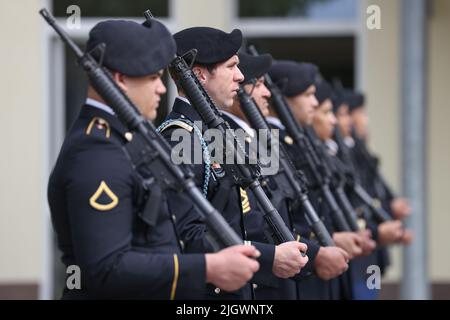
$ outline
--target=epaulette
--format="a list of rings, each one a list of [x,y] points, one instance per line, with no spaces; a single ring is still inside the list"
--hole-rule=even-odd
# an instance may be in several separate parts
[[[165,126],[161,126],[160,132],[162,132],[171,127],[178,126],[176,127],[180,127],[188,131],[188,132],[192,132],[194,129],[194,127],[187,123],[181,120],[173,120],[166,123]]]
[[[95,130],[96,130],[104,132],[104,134],[106,138],[110,138],[111,132],[110,126],[108,122],[104,119],[99,117],[93,117],[89,123],[85,131],[86,135],[90,135],[94,129]]]

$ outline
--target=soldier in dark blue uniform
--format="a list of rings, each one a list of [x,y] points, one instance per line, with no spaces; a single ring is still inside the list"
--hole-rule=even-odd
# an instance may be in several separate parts
[[[267,54],[254,57],[244,53],[239,53],[239,68],[244,76],[244,80],[241,84],[243,88],[255,101],[264,116],[268,115],[268,105],[270,96],[270,92],[266,87],[264,83],[263,75],[267,73],[272,63],[272,57]],[[241,108],[240,100],[236,97],[232,106],[226,110],[222,110],[223,117],[230,125],[232,129],[245,131],[245,137],[244,141],[246,149],[251,153],[257,153],[257,146],[254,140],[258,138],[255,131],[250,126]],[[259,285],[255,290],[255,298],[262,300],[278,299],[289,300],[297,299],[296,282],[292,279],[279,279],[275,286],[269,286]],[[274,241],[270,236],[270,229],[268,230],[263,218],[254,210],[244,216],[244,222],[249,239],[267,242]],[[281,199],[278,203],[274,203],[275,197],[271,197],[272,202],[277,209],[285,223],[297,238],[298,240],[301,236],[295,233],[292,224],[292,220],[288,209],[289,204],[285,199]],[[311,266],[310,260],[315,258],[318,248],[314,243],[310,249],[308,241],[300,241],[308,245],[308,264],[301,270],[301,275],[308,273],[308,265]],[[249,201],[250,205],[256,207],[256,201],[249,192]],[[266,176],[266,183],[273,184],[270,176]],[[265,230],[265,237],[260,237],[263,235],[261,230]],[[269,195],[277,190],[269,190]],[[283,188],[283,186],[278,186],[275,188]],[[271,159],[276,162],[279,159]],[[276,165],[273,162],[269,165]]]
[[[333,112],[333,103],[337,99],[332,100],[333,94],[331,87],[325,80],[321,80],[316,86],[317,87],[316,96],[319,102],[319,105],[315,112],[313,123],[313,127],[318,138],[322,143],[325,150],[326,160],[333,174],[333,184],[337,186],[342,185],[344,191],[346,186],[345,174],[347,169],[343,163],[337,156],[338,150],[338,145],[332,138],[336,123],[336,118]],[[375,254],[374,250],[376,246],[375,241],[370,237],[374,234],[367,224],[361,216],[358,221],[359,230],[357,232],[360,236],[360,243],[362,250],[361,254],[352,259],[349,270],[346,275],[348,280],[340,283],[345,286],[353,300],[358,298],[354,288],[362,285],[366,287],[367,273],[367,266],[376,264]],[[350,200],[352,194],[347,189],[346,195]]]
[[[350,159],[352,164],[356,171],[361,183],[371,196],[380,201],[384,209],[391,214],[392,217],[399,220],[406,218],[410,212],[410,208],[406,199],[394,196],[390,189],[379,172],[378,165],[378,159],[369,152],[366,145],[368,120],[364,105],[364,96],[359,93],[346,90],[343,95],[342,102],[337,108],[336,113],[339,127],[342,134],[345,145],[350,152]],[[393,236],[397,233],[399,222],[391,224],[392,228],[381,234],[383,243],[392,243]],[[410,230],[402,230],[402,241],[407,243],[411,240],[411,236]]]
[[[309,227],[302,211],[296,208],[295,212],[290,204],[288,203],[283,205],[278,209],[283,218],[296,235],[302,239],[300,241],[305,242],[308,246],[308,252],[309,260],[307,266],[301,271],[306,275],[311,272],[315,272],[325,278],[323,269],[331,270],[331,274],[339,275],[345,268],[345,262],[342,258],[342,249],[335,247],[324,248],[319,245],[315,239],[308,239],[312,231]],[[268,101],[270,97],[270,91],[265,87],[263,75],[269,70],[264,68],[264,60],[271,60],[270,56],[264,55],[257,57],[250,56],[246,54],[240,54],[240,68],[245,75],[244,88],[254,99],[264,116],[266,116],[269,122],[273,128],[280,130],[280,140],[288,145],[292,144],[291,138],[287,136],[283,126],[277,118],[273,117],[269,117],[270,110]],[[285,283],[283,292],[271,290],[271,288],[263,288],[259,287],[255,295],[264,298],[271,297],[271,294],[286,295],[289,291],[289,285]],[[305,292],[309,289],[307,286],[303,292],[299,292],[298,298],[329,298],[329,296]],[[233,112],[242,119],[244,116],[239,108],[239,104],[237,102]],[[302,281],[307,283],[315,280],[308,280],[307,277],[302,277],[299,284],[302,288]],[[342,269],[339,268],[339,262],[341,262]]]
[[[81,272],[81,290],[64,289],[63,298],[72,299],[121,298],[158,299],[199,298],[191,294],[204,291],[207,282],[230,292],[244,286],[259,267],[258,262],[251,258],[259,255],[258,251],[252,246],[235,246],[215,253],[183,254],[184,239],[178,235],[174,212],[189,212],[193,223],[202,223],[191,202],[181,194],[166,194],[170,200],[159,203],[149,203],[152,190],[146,190],[122,149],[133,137],[117,118],[113,111],[89,85],[87,102],[82,108],[79,116],[69,131],[49,180],[48,197],[53,223],[57,236],[58,245],[63,254],[61,259],[65,265],[79,265]],[[142,25],[129,21],[107,21],[99,23],[91,30],[86,50],[91,51],[100,43],[107,44],[102,64],[110,71],[116,83],[138,108],[147,119],[154,120],[161,95],[167,91],[161,80],[162,71],[174,56],[176,45],[168,30],[155,19],[151,25]],[[156,213],[145,209],[150,207],[160,207]],[[189,230],[188,223],[183,223],[183,230]],[[94,49],[93,56],[99,58]]]
[[[179,95],[174,104],[172,111],[160,128],[162,132],[173,145],[175,150],[177,143],[172,140],[176,131],[180,129],[189,132],[189,147],[193,157],[196,152],[200,154],[200,162],[192,161],[197,183],[207,197],[229,223],[245,240],[249,240],[243,217],[258,209],[250,203],[248,191],[241,189],[227,173],[222,168],[220,162],[211,161],[208,152],[208,142],[204,137],[204,133],[208,128],[184,94],[182,88],[177,84]],[[231,106],[236,95],[239,83],[245,78],[237,67],[239,60],[236,54],[242,43],[242,35],[240,30],[234,30],[230,33],[207,27],[196,27],[183,30],[174,35],[177,45],[177,50],[180,55],[195,47],[198,51],[193,67],[193,71],[219,109],[225,109]],[[277,281],[276,277],[289,278],[297,274],[306,262],[307,258],[301,257],[299,250],[306,250],[306,246],[294,241],[274,246],[273,244],[252,242],[262,254],[259,260],[261,268],[251,282],[256,286],[260,284],[270,285]],[[252,287],[249,285],[236,292],[226,293],[211,286],[207,297],[225,299],[249,299],[253,297]],[[171,75],[177,83],[176,75]],[[179,219],[189,219],[184,216]]]
[[[340,149],[347,148],[350,158],[346,158],[346,164],[351,166],[358,180],[365,189],[375,198],[380,200],[385,210],[392,213],[395,218],[394,211],[390,205],[393,198],[390,191],[384,181],[379,180],[372,167],[372,159],[361,153],[366,152],[360,149],[365,147],[360,139],[357,146],[353,135],[352,134],[353,115],[354,119],[354,128],[358,130],[361,136],[365,136],[367,128],[367,119],[363,109],[364,100],[363,95],[347,90],[340,93],[340,96],[335,103],[335,111],[338,121],[338,128],[343,138],[343,145],[339,147],[338,157],[344,158],[344,152]],[[368,290],[366,283],[366,270],[369,265],[376,265],[380,267],[382,274],[390,262],[386,246],[400,241],[407,243],[410,241],[410,233],[408,230],[402,231],[400,221],[388,221],[377,225],[372,219],[365,219],[364,222],[371,231],[373,237],[377,242],[377,250],[369,256],[356,259],[352,270],[353,286],[353,294],[356,299],[373,299],[377,297],[379,292],[378,290]],[[408,207],[404,199],[399,199],[400,217],[407,215]],[[364,206],[359,206],[360,211],[364,210]],[[355,114],[350,115],[350,111]],[[403,207],[406,211],[402,211]]]
[[[335,228],[332,215],[328,206],[323,200],[319,186],[312,173],[301,150],[297,150],[292,138],[287,135],[280,121],[274,117],[268,117],[268,122],[280,129],[280,139],[285,145],[297,169],[302,170],[308,179],[308,194],[312,204],[328,229],[338,247],[321,247],[315,260],[315,271],[318,276],[300,282],[298,286],[299,299],[340,299],[344,297],[337,277],[348,267],[345,261],[361,252],[358,243],[358,236],[352,233],[339,232]],[[287,102],[299,124],[306,128],[312,125],[314,111],[318,104],[315,94],[316,90],[315,86],[318,70],[316,66],[308,63],[298,63],[291,61],[278,61],[272,65],[269,73],[273,81],[278,84]],[[314,234],[309,230],[303,215],[294,215],[294,226],[299,233],[314,239]],[[342,268],[343,262],[346,268]]]
[[[385,205],[386,210],[391,211],[393,215],[396,219],[402,220],[410,215],[411,209],[407,199],[395,195],[379,173],[378,167],[379,161],[367,148],[366,142],[368,134],[368,119],[365,107],[365,98],[363,94],[356,92],[349,92],[346,96],[353,127],[353,138],[356,139],[358,152],[362,152],[364,148],[366,152],[366,161],[363,162],[368,170],[366,170],[364,179],[368,181],[372,181],[373,194],[381,199],[385,199],[386,204]],[[371,164],[369,165],[367,160],[370,160]]]

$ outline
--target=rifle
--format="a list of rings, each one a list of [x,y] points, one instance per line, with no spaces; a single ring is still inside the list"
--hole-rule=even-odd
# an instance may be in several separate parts
[[[369,195],[367,191],[361,186],[352,170],[345,166],[343,162],[341,162],[344,169],[348,178],[347,180],[347,184],[352,192],[369,208],[377,222],[381,223],[392,220],[392,217],[383,209],[379,200],[375,199]],[[335,139],[341,153],[344,162],[348,164],[353,163],[348,148],[343,141],[343,139],[340,131],[337,127],[335,130]],[[361,150],[365,156],[371,170],[375,170],[376,174],[379,175],[378,171],[374,168],[373,161],[372,157],[367,157],[369,156],[367,150]],[[358,146],[361,148],[363,146]]]
[[[145,188],[156,188],[160,191],[170,189],[178,191],[184,191],[204,216],[206,224],[214,239],[208,238],[214,246],[226,247],[243,243],[243,241],[227,223],[220,213],[204,198],[201,192],[196,186],[193,180],[193,174],[188,168],[175,165],[171,160],[169,146],[163,137],[157,133],[152,123],[145,120],[133,103],[117,85],[107,70],[97,63],[90,53],[83,53],[81,50],[57,24],[53,16],[45,8],[38,11],[46,21],[75,54],[79,64],[86,72],[93,87],[113,110],[121,121],[133,134],[132,140],[125,145],[124,150],[144,184]],[[106,46],[102,43],[99,48],[103,53]],[[152,177],[148,174],[149,170]]]
[[[295,240],[291,232],[284,222],[279,213],[269,200],[262,187],[259,181],[260,175],[260,168],[258,164],[249,164],[247,160],[248,156],[242,147],[231,129],[221,116],[215,104],[201,84],[189,65],[185,60],[185,56],[192,55],[191,64],[195,61],[196,49],[192,49],[183,55],[175,58],[169,66],[170,71],[177,76],[179,83],[187,97],[201,117],[203,121],[209,129],[218,129],[223,138],[223,151],[224,155],[223,159],[227,159],[226,155],[231,153],[234,157],[235,163],[224,163],[223,167],[226,173],[232,176],[235,183],[244,189],[250,188],[253,192],[262,210],[263,217],[273,232],[274,237],[281,243]]]
[[[357,214],[346,194],[344,188],[348,182],[346,176],[342,173],[344,172],[339,159],[328,154],[322,141],[317,136],[313,129],[313,128],[306,129],[307,134],[313,145],[318,156],[321,159],[322,163],[332,175],[334,179],[330,182],[332,191],[343,212],[352,231],[356,232],[360,229],[357,222]]]
[[[307,222],[318,238],[319,242],[322,246],[334,246],[334,241],[323,223],[318,216],[315,210],[311,204],[307,195],[307,191],[304,178],[292,163],[282,145],[280,143],[279,152],[275,157],[279,160],[279,170],[277,174],[271,177],[278,187],[276,192],[272,200],[275,204],[284,199],[289,199],[294,202],[300,201],[305,211],[305,215]],[[238,91],[238,97],[240,101],[241,108],[253,128],[257,130],[262,128],[266,135],[267,147],[271,146],[270,142],[274,137],[263,115],[255,102],[248,93],[245,92],[241,85]],[[270,150],[272,153],[276,150]],[[264,147],[261,143],[260,147]]]
[[[320,187],[321,192],[333,213],[335,223],[339,231],[351,231],[350,227],[347,222],[342,211],[339,207],[330,189],[330,174],[315,153],[310,141],[306,136],[304,129],[297,123],[284,97],[277,86],[273,82],[269,75],[267,73],[264,75],[265,83],[271,94],[272,104],[278,116],[282,122],[298,150],[301,150],[306,159],[307,162],[314,179]],[[254,46],[249,46],[248,49],[249,53],[255,56],[259,54]]]

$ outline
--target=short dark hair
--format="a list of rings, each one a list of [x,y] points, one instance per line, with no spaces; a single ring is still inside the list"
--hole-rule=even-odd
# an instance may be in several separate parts
[[[196,64],[194,63],[193,67],[202,67],[207,69],[209,73],[213,74],[215,70],[220,63],[206,64]],[[177,75],[169,68],[169,73],[171,77],[175,83],[178,91],[182,91],[182,88],[179,83],[179,79]]]

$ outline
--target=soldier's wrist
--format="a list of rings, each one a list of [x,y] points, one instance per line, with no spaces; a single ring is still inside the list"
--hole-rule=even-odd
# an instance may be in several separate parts
[[[217,255],[213,253],[209,253],[205,254],[205,263],[206,279],[206,283],[213,283],[215,279],[215,272],[213,271],[217,270]]]

